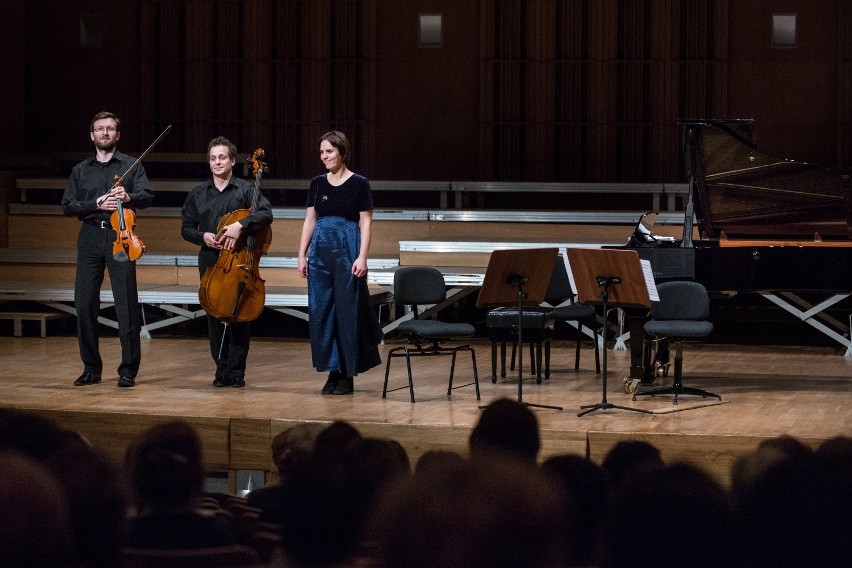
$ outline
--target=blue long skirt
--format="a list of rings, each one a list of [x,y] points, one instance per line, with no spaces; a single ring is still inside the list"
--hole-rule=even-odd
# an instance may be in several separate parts
[[[365,277],[357,278],[351,273],[352,265],[360,251],[360,232],[358,224],[341,217],[330,216],[318,219],[311,241],[308,258],[309,327],[311,339],[312,362],[315,369],[320,372],[339,370],[346,376],[354,376],[380,364],[381,360],[378,348],[383,335],[376,313],[372,305]]]

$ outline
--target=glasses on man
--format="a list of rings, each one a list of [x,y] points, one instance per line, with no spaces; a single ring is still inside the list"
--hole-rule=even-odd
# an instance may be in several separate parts
[[[112,126],[100,126],[93,129],[93,132],[100,133],[107,132],[111,133],[116,132],[116,128]]]

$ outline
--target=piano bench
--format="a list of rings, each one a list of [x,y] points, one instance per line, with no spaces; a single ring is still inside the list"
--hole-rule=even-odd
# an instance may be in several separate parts
[[[522,325],[523,342],[530,347],[531,372],[535,373],[537,384],[542,382],[542,373],[547,380],[550,376],[550,342],[554,335],[555,319],[552,308],[531,307],[524,307],[521,321]],[[499,342],[501,353],[501,378],[506,378],[506,344],[512,342],[511,370],[515,370],[515,360],[517,352],[518,322],[518,308],[501,307],[490,310],[486,317],[489,339],[491,343],[492,375],[492,383],[496,383],[497,346]]]

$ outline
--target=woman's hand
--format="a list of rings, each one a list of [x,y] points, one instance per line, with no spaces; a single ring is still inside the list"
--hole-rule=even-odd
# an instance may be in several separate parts
[[[352,274],[357,277],[363,277],[367,275],[367,263],[366,259],[360,257],[356,259],[352,266]]]

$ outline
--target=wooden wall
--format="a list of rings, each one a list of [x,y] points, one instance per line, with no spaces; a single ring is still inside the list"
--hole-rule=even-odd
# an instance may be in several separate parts
[[[749,0],[505,0],[400,2],[395,0],[133,0],[114,4],[101,0],[6,0],[1,11],[18,19],[0,24],[11,40],[5,42],[14,62],[17,50],[26,65],[6,63],[12,113],[4,113],[5,130],[4,147],[9,152],[88,150],[87,120],[97,111],[110,108],[126,119],[121,146],[130,151],[142,149],[168,124],[175,125],[161,151],[200,152],[214,135],[227,135],[244,151],[265,147],[275,177],[308,177],[320,170],[316,149],[317,136],[331,127],[346,130],[356,143],[353,167],[375,179],[417,179],[648,182],[681,181],[678,117],[754,118],[762,150],[788,157],[850,166],[852,157],[852,11],[847,0]],[[777,11],[798,14],[797,49],[770,48],[770,16]],[[419,13],[443,14],[443,46],[425,49],[416,45]],[[80,14],[99,14],[104,22],[102,48],[79,45]]]

